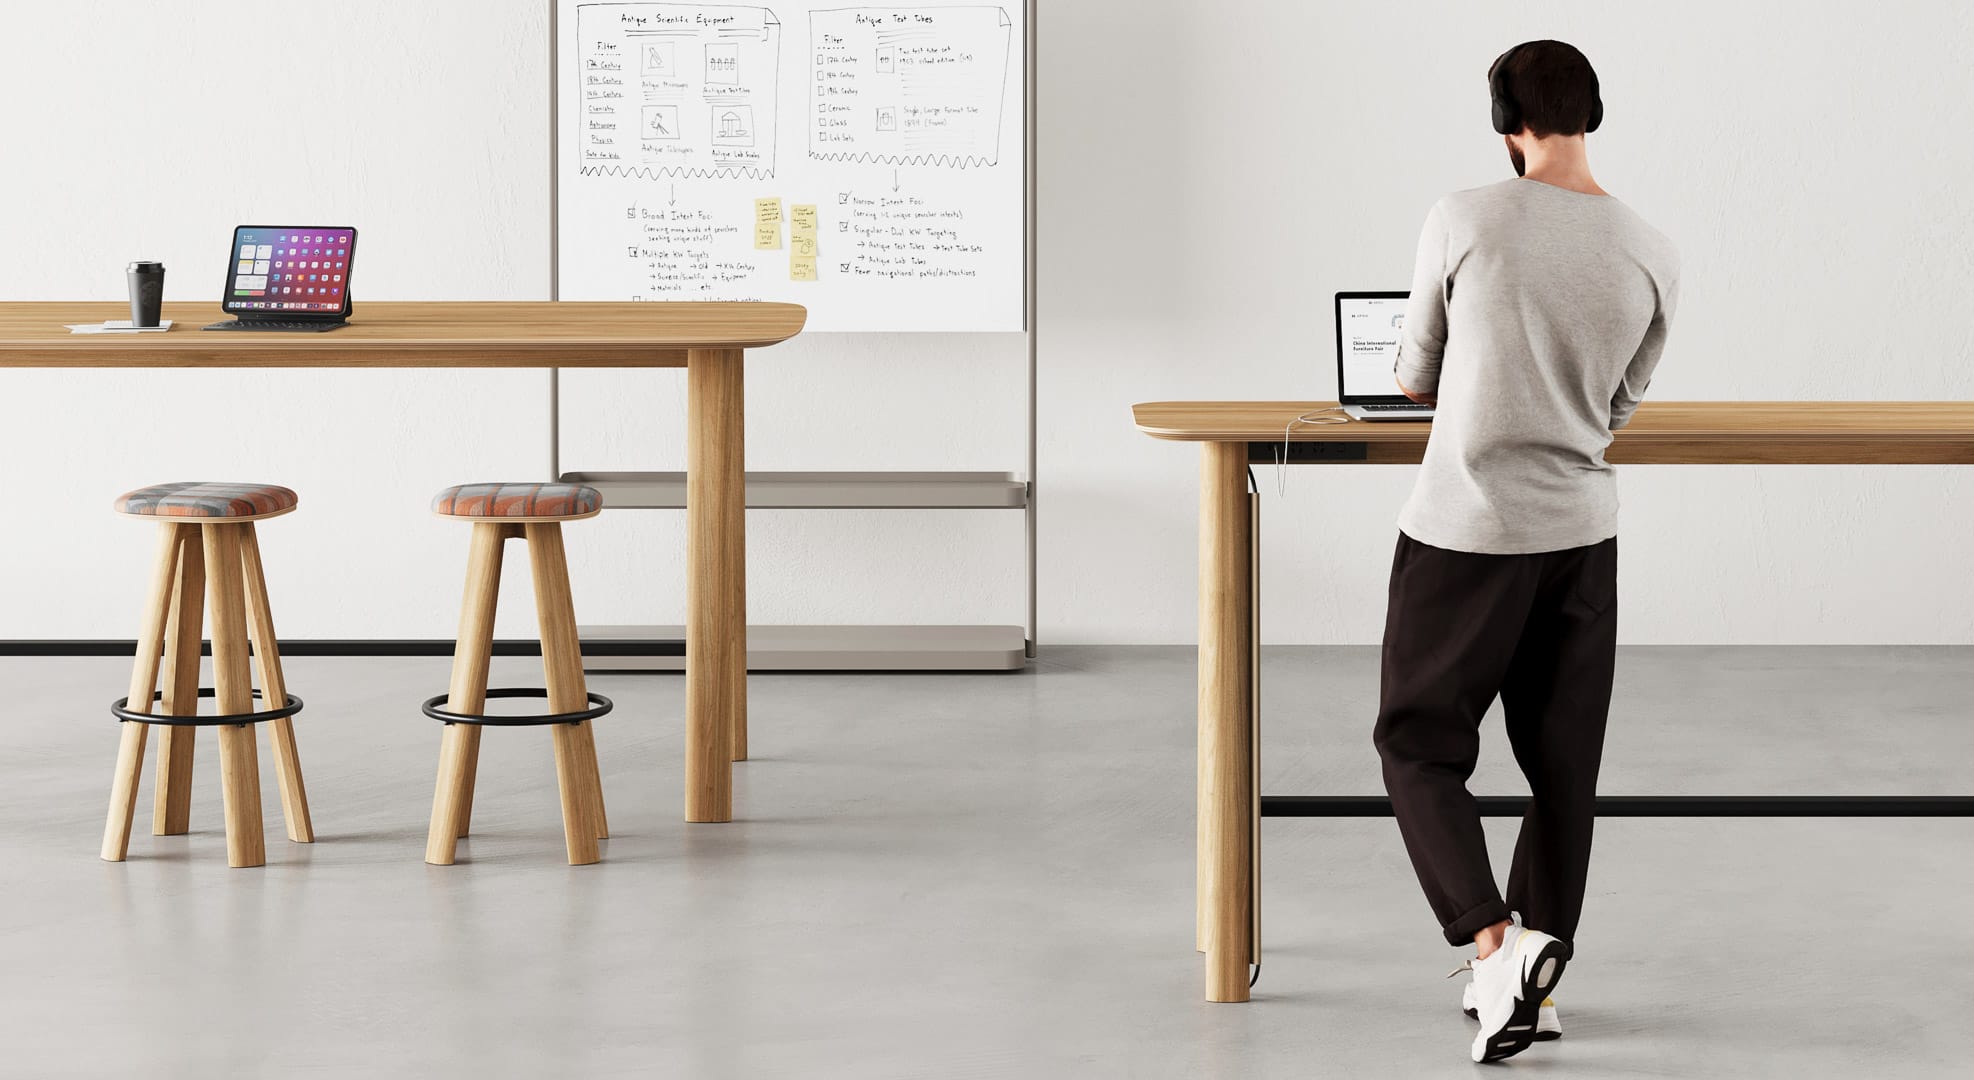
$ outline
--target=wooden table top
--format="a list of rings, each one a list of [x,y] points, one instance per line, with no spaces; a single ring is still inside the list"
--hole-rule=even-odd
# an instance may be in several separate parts
[[[1660,464],[1974,464],[1974,402],[1646,402],[1614,439],[1605,456],[1611,463]],[[1337,405],[1333,402],[1148,402],[1132,408],[1139,431],[1156,438],[1179,441],[1281,443],[1288,421],[1305,413]],[[1393,464],[1419,462],[1431,430],[1430,422],[1352,422],[1341,424],[1298,425],[1288,437],[1293,442],[1364,443],[1367,453],[1360,463]]]
[[[130,318],[128,302],[0,302],[0,367],[348,367],[371,368],[487,367],[680,367],[692,349],[754,349],[776,344],[800,333],[807,318],[803,306],[779,303],[359,302],[348,326],[322,333],[252,332],[204,332],[200,327],[230,318],[214,303],[164,304],[163,315],[175,325],[165,333],[72,335],[64,325]]]

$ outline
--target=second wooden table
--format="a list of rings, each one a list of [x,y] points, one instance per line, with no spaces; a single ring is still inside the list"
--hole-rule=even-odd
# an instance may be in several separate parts
[[[1289,427],[1297,417],[1336,407],[1334,402],[1197,401],[1144,403],[1133,407],[1137,429],[1153,438],[1202,444],[1199,552],[1198,843],[1196,945],[1206,956],[1206,999],[1221,1002],[1249,1001],[1250,963],[1259,960],[1259,669],[1257,492],[1250,494],[1250,467],[1284,458],[1291,464],[1407,464],[1420,462],[1431,432],[1430,423],[1346,423]],[[1974,464],[1974,402],[1667,402],[1647,401],[1604,454],[1614,464]]]

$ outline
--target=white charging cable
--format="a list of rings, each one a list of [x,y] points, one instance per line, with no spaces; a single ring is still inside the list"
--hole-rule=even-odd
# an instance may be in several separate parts
[[[1351,419],[1340,406],[1332,406],[1300,414],[1285,425],[1283,444],[1277,454],[1278,496],[1286,497],[1286,467],[1291,436],[1297,425],[1333,425],[1350,423]]]

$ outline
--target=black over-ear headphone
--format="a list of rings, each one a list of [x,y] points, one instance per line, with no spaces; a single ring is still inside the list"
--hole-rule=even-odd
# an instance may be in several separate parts
[[[1488,78],[1491,97],[1491,116],[1493,129],[1499,134],[1508,135],[1518,132],[1523,126],[1520,105],[1507,87],[1506,67],[1511,58],[1530,42],[1524,42],[1513,47],[1498,58],[1489,70]],[[1595,132],[1601,124],[1604,111],[1600,86],[1593,68],[1591,72],[1593,99],[1592,108],[1584,129],[1585,133]]]

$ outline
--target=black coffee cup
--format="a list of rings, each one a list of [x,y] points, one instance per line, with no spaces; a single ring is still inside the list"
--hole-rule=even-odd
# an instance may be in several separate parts
[[[165,268],[161,262],[140,261],[130,263],[126,269],[131,309],[131,324],[136,327],[158,327],[161,323],[161,309]]]

